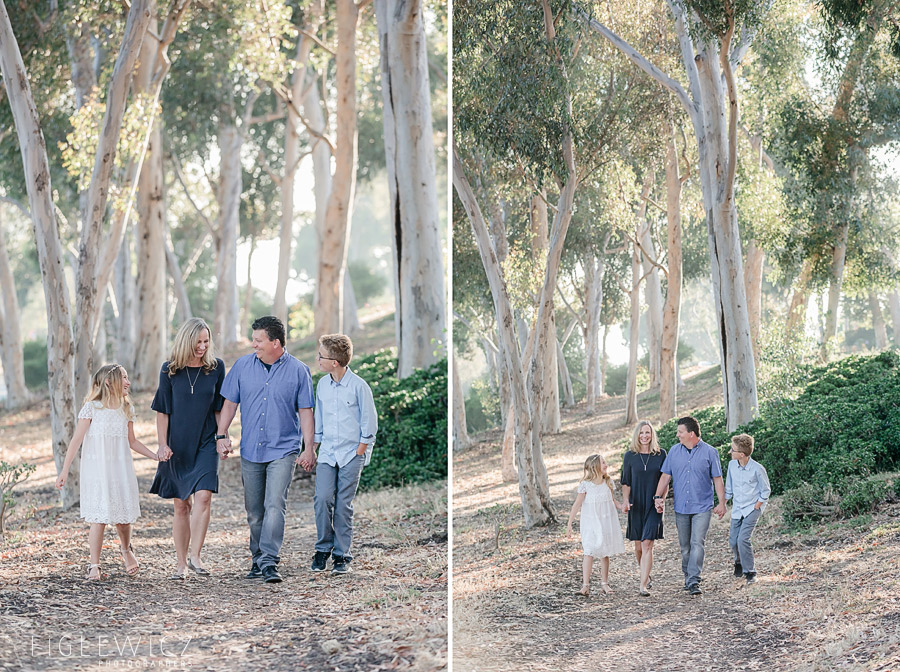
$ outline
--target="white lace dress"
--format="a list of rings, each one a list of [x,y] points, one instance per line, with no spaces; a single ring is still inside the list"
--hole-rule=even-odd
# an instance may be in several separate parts
[[[611,489],[604,483],[598,484],[588,481],[581,481],[577,492],[586,494],[581,510],[580,524],[581,536],[584,554],[599,558],[625,553],[625,548],[621,528]]]
[[[91,419],[91,423],[82,445],[80,480],[80,512],[83,519],[90,523],[122,524],[135,522],[140,515],[138,488],[131,452],[128,442],[128,424],[133,418],[127,418],[121,409],[106,409],[97,401],[85,403],[78,415],[79,419]]]

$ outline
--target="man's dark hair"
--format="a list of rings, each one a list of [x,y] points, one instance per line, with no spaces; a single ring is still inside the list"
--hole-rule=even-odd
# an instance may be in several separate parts
[[[280,319],[274,316],[266,316],[256,319],[251,326],[251,330],[265,330],[269,341],[279,340],[283,349],[286,345],[286,336],[284,324]]]
[[[700,426],[696,419],[690,416],[685,416],[677,420],[677,425],[683,425],[687,431],[695,433],[698,438],[701,436]]]

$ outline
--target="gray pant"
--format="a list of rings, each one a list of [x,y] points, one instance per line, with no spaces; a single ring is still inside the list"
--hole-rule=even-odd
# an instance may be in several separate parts
[[[253,561],[260,569],[280,563],[279,553],[283,542],[287,494],[292,478],[296,453],[267,463],[253,463],[241,457],[241,472],[247,518],[250,529],[250,549]]]
[[[317,532],[317,541],[314,548],[318,552],[332,553],[334,557],[343,557],[348,563],[352,558],[350,552],[353,528],[353,499],[356,493],[365,460],[365,455],[358,455],[344,467],[332,466],[321,462],[317,464],[314,503]]]
[[[745,573],[755,571],[754,556],[750,539],[761,513],[760,509],[755,509],[749,514],[741,518],[732,518],[729,539],[729,543],[733,551],[735,564],[740,564]]]
[[[675,513],[675,518],[682,558],[682,569],[685,580],[685,586],[690,586],[699,582],[702,570],[705,552],[705,540],[710,523],[712,510],[701,513],[691,514],[683,514]]]

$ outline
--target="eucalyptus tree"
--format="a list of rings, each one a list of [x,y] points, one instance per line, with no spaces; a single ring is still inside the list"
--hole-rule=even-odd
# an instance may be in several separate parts
[[[4,403],[5,408],[16,408],[27,403],[30,399],[30,394],[26,385],[24,373],[24,357],[20,325],[20,312],[15,280],[8,251],[5,212],[0,211],[0,272],[0,365],[2,365],[7,396]],[[30,213],[26,210],[24,214],[30,220]]]
[[[735,82],[734,71],[749,49],[768,4],[752,0],[669,0],[668,4],[680,48],[687,87],[655,65],[590,12],[580,8],[576,10],[590,27],[619,49],[626,57],[676,96],[691,120],[699,152],[700,175],[707,220],[713,291],[717,320],[727,426],[731,430],[753,418],[758,406],[755,368],[744,282],[741,241],[735,204],[735,179],[737,168],[738,91]]]

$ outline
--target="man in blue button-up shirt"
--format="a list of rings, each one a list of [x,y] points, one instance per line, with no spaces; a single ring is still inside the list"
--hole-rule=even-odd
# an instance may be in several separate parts
[[[269,315],[252,323],[254,352],[237,360],[223,382],[221,393],[225,399],[218,423],[217,449],[224,460],[230,452],[227,431],[240,403],[242,427],[240,447],[242,479],[250,534],[250,548],[253,563],[247,578],[263,578],[266,583],[281,582],[281,577],[277,570],[284,533],[286,501],[295,461],[310,470],[315,462],[313,400],[310,371],[306,365],[285,351],[285,329],[280,319]],[[299,457],[301,438],[307,449]]]
[[[744,433],[732,437],[731,455],[733,459],[729,462],[725,487],[725,500],[733,499],[729,542],[734,554],[734,576],[738,578],[744,576],[748,584],[756,582],[756,575],[753,550],[750,539],[759,518],[765,509],[771,490],[766,470],[763,466],[751,458],[754,448],[754,438]]]
[[[367,383],[348,368],[352,355],[352,342],[346,335],[334,334],[320,337],[317,358],[319,367],[326,375],[319,380],[316,390],[315,423],[315,442],[319,444],[314,502],[317,530],[317,540],[311,570],[317,572],[325,570],[329,554],[333,561],[332,573],[339,574],[349,572],[351,557],[353,503],[363,467],[369,463],[377,431],[377,414],[371,390]]]
[[[720,461],[716,450],[700,439],[700,427],[695,419],[688,416],[678,420],[676,437],[680,440],[669,451],[661,469],[662,473],[654,499],[661,514],[664,507],[664,494],[671,480],[674,491],[674,504],[675,518],[682,558],[682,568],[685,580],[684,589],[694,596],[703,593],[699,586],[705,552],[705,540],[709,527],[712,511],[722,519],[725,512],[724,488]],[[719,498],[719,504],[713,507],[713,488]]]

